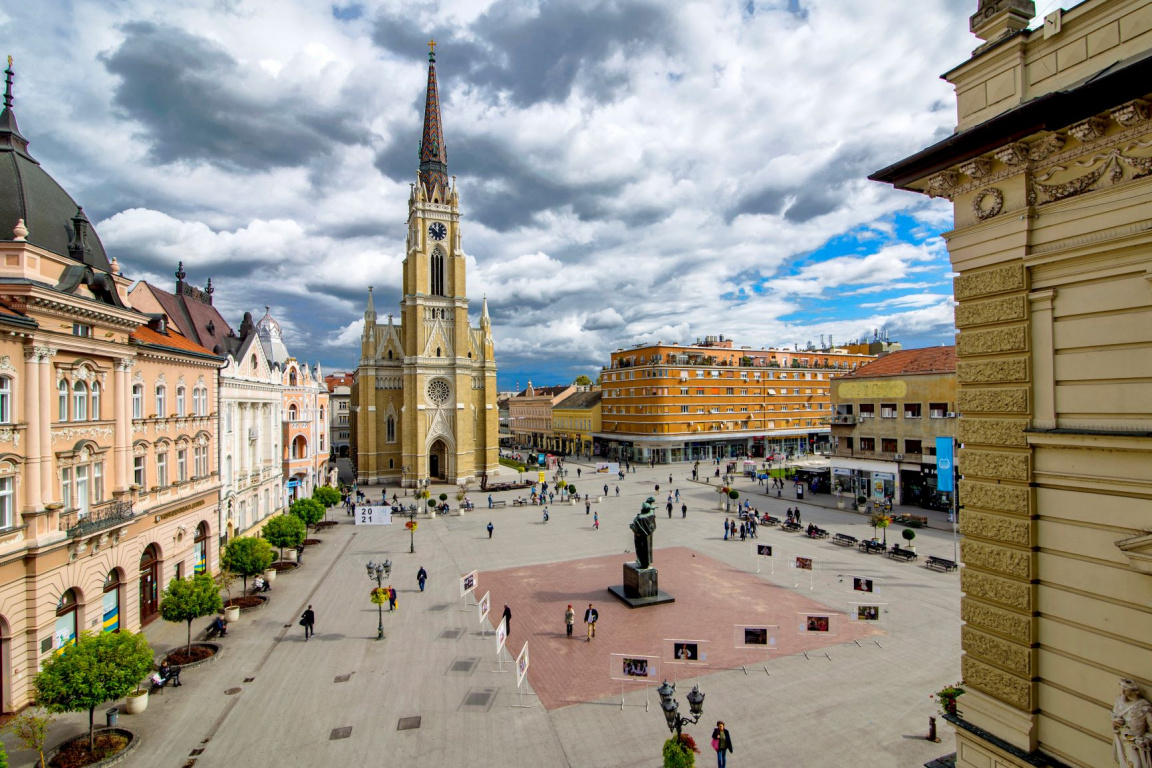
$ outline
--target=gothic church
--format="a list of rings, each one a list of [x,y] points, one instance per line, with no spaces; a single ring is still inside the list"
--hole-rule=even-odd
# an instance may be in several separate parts
[[[469,326],[465,255],[461,248],[459,201],[454,176],[449,180],[433,50],[429,55],[428,79],[418,178],[410,190],[400,325],[394,323],[391,314],[385,323],[378,322],[370,287],[361,342],[361,356],[352,393],[353,428],[352,439],[357,482],[361,485],[400,484],[409,488],[424,480],[452,483],[484,479],[498,468],[498,421],[495,356],[486,300],[477,329]]]

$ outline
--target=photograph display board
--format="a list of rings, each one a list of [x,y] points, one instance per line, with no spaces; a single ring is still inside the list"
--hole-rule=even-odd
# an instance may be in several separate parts
[[[659,657],[636,654],[618,654],[612,653],[610,657],[610,678],[614,680],[621,680],[642,681],[648,679],[656,680],[658,676]]]
[[[810,571],[814,570],[813,565],[813,557],[795,556],[792,560],[790,564],[791,567],[798,570],[803,570]]]
[[[499,655],[504,648],[507,637],[507,625],[502,617],[496,631],[497,654]]]
[[[490,595],[487,591],[478,603],[479,619],[481,623],[486,619],[490,609]]]
[[[862,595],[876,595],[880,594],[881,580],[870,577],[855,576],[851,576],[848,583],[850,591]]]
[[[355,518],[355,525],[390,525],[392,522],[392,514],[390,506],[373,506],[363,505],[357,507]]]
[[[460,578],[460,595],[463,597],[476,589],[478,581],[478,573],[474,571],[465,575]]]
[[[848,616],[850,621],[856,621],[864,623],[883,623],[887,605],[884,603],[850,603],[849,606]]]
[[[596,474],[618,475],[619,471],[619,464],[615,462],[596,462]]]
[[[704,640],[674,639],[666,639],[662,642],[664,646],[665,662],[670,664],[707,665],[708,657],[707,651],[708,641]]]
[[[831,636],[838,634],[838,615],[830,612],[803,612],[797,614],[798,620],[798,632],[803,633],[810,633]]]
[[[516,660],[517,687],[520,687],[526,675],[529,663],[528,645],[526,641]]]
[[[773,546],[769,544],[753,543],[752,546],[752,552],[754,556],[761,557],[765,557],[769,558],[773,557]]]
[[[777,647],[777,633],[779,629],[779,625],[759,625],[734,625],[734,644],[736,648],[759,649],[774,651]]]

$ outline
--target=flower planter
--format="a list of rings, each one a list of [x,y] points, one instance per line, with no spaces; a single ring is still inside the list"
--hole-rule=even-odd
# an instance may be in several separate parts
[[[285,556],[284,559],[287,562],[298,562],[298,554],[296,550],[292,549],[287,549],[284,553]]]
[[[225,601],[225,610],[232,608],[238,608],[241,613],[257,610],[263,607],[269,602],[269,597],[262,595],[246,595]]]
[[[139,745],[141,738],[128,729],[120,727],[112,728],[96,728],[94,734],[99,748],[102,740],[112,736],[118,736],[127,743],[118,751],[94,762],[87,763],[84,768],[108,768],[125,760]],[[49,765],[55,759],[77,744],[87,745],[88,736],[86,732],[79,736],[67,740],[44,756]],[[73,755],[65,759],[72,760],[77,756]]]
[[[845,509],[846,505],[847,504],[843,501],[838,501],[837,504],[838,509]]]
[[[125,712],[128,714],[139,714],[143,712],[147,709],[149,694],[148,689],[131,692],[125,698]]]
[[[160,661],[167,661],[174,667],[182,671],[196,667],[215,661],[222,651],[222,646],[217,643],[194,642],[191,646],[192,650],[192,658],[188,659],[184,658],[185,652],[185,646],[179,646],[166,653]]]
[[[240,617],[240,608],[237,606],[228,606],[224,611],[225,620],[230,623],[237,621]]]
[[[263,576],[266,582],[270,584],[275,581],[278,572],[274,568],[270,568],[265,570]]]

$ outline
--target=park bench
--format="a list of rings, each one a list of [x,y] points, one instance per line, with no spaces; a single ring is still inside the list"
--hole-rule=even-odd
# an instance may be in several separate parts
[[[914,561],[918,559],[918,555],[914,551],[902,548],[894,544],[888,554],[889,557],[893,559],[901,559],[907,561]]]
[[[766,515],[761,519],[761,524],[768,526],[775,526],[781,524],[781,520],[777,518],[770,515]]]
[[[842,546],[855,546],[858,542],[858,538],[842,533],[837,533],[832,538],[832,543]]]
[[[795,522],[786,522],[781,525],[782,530],[790,531],[792,532],[803,531],[805,526]]]
[[[925,565],[926,567],[948,572],[956,570],[958,566],[956,562],[951,560],[934,556],[929,556],[926,560]]]
[[[507,500],[495,500],[491,502],[491,508],[500,507],[507,507]]]
[[[162,691],[162,689],[170,684],[174,687],[181,686],[180,677],[180,671],[179,667],[172,667],[169,677],[161,677],[158,671],[150,678],[151,688],[151,692]]]
[[[528,501],[521,499],[513,500],[513,506],[528,506]]]
[[[883,553],[885,550],[885,546],[881,543],[870,540],[863,540],[858,543],[858,548],[863,552],[870,554]]]
[[[812,530],[810,535],[812,538],[823,539],[829,537],[829,533],[826,529],[822,529],[817,527]]]

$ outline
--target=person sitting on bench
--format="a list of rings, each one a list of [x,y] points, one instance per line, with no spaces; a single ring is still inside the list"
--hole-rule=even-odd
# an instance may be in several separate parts
[[[270,591],[270,585],[262,576],[258,575],[255,577],[253,591],[254,593]]]
[[[152,681],[154,687],[161,688],[170,684],[174,687],[182,686],[179,679],[179,668],[173,668],[167,661],[163,661],[157,673],[153,676]]]
[[[221,616],[217,616],[210,624],[206,631],[206,639],[210,640],[216,637],[226,637],[227,633],[227,623]]]

